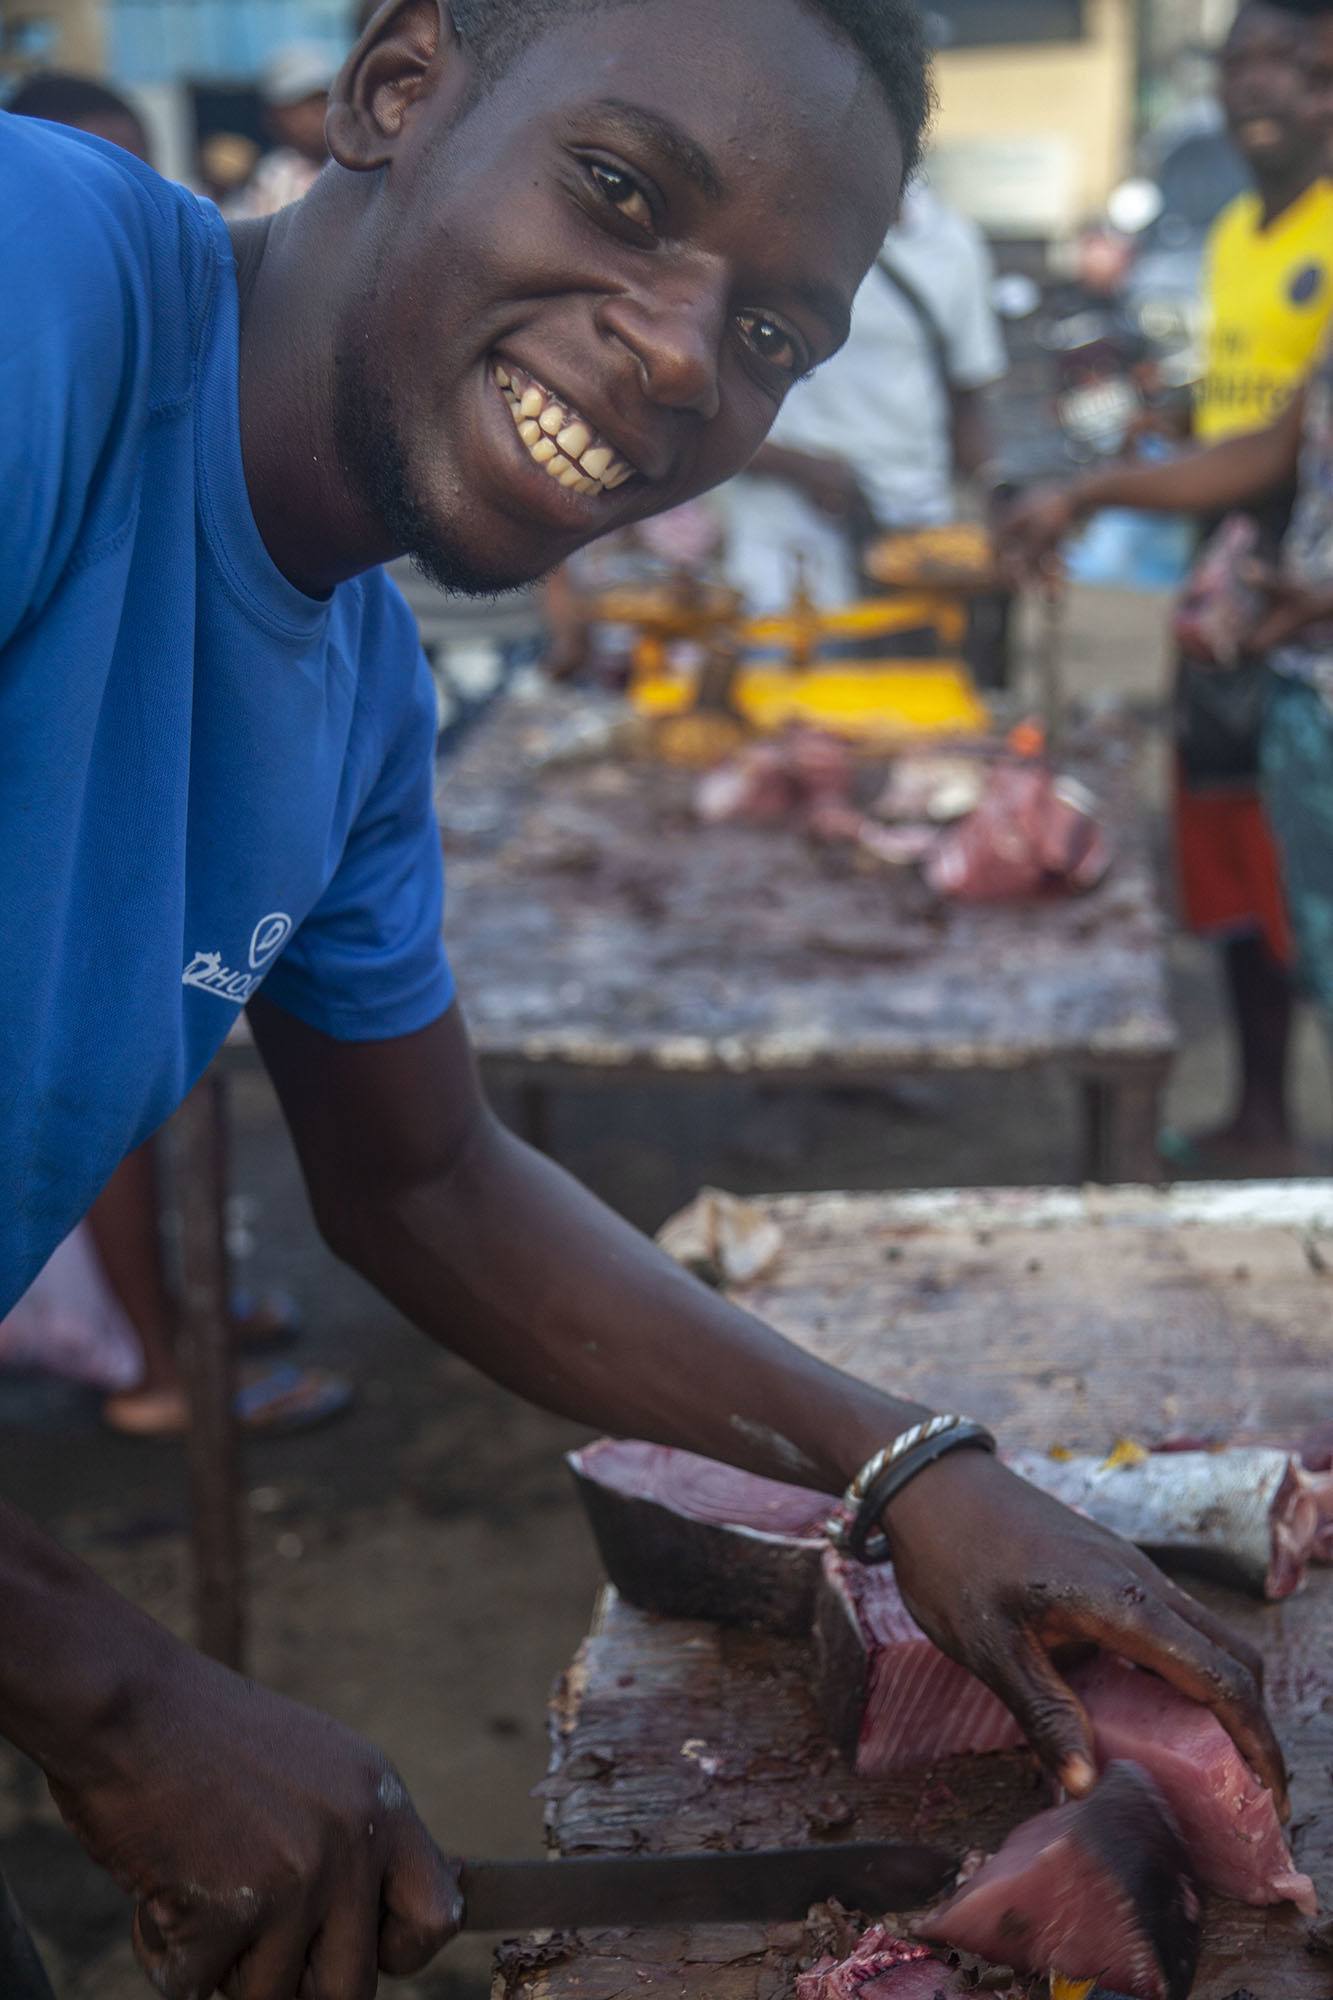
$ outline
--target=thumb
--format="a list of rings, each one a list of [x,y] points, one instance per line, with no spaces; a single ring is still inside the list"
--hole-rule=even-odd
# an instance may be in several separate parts
[[[991,1678],[991,1686],[1011,1710],[1043,1765],[1072,1797],[1084,1797],[1096,1784],[1097,1766],[1091,1726],[1085,1710],[1038,1640],[1028,1633],[1018,1637],[1001,1673]]]
[[[401,1833],[381,1886],[381,1917],[379,1937],[379,1969],[392,1976],[405,1976],[421,1970],[462,1927],[464,1908],[458,1864],[445,1858],[418,1820]]]

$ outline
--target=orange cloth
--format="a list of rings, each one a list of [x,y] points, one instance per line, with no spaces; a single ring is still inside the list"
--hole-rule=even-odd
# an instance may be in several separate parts
[[[1284,966],[1293,963],[1293,949],[1274,840],[1257,790],[1191,791],[1178,770],[1174,799],[1177,870],[1183,914],[1190,929],[1201,935],[1217,938],[1261,933],[1274,957]]]

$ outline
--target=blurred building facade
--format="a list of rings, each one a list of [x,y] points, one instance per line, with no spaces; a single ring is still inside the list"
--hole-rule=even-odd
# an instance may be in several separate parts
[[[1112,186],[1130,170],[1140,116],[1168,116],[1208,87],[1197,52],[1218,45],[1235,10],[1236,0],[929,0],[943,22],[947,44],[939,60],[940,111],[931,173],[938,190],[998,236],[1050,237],[1066,233],[1102,206]],[[107,77],[138,96],[156,130],[167,171],[183,171],[182,150],[212,130],[245,125],[240,94],[276,49],[297,40],[318,45],[336,60],[347,46],[351,0],[0,0],[0,64],[13,74],[36,64],[56,64]]]

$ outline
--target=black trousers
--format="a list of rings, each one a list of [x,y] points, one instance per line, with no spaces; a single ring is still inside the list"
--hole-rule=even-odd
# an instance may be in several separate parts
[[[0,1995],[5,2000],[54,2000],[54,1994],[25,1923],[2,1874],[0,1874]]]

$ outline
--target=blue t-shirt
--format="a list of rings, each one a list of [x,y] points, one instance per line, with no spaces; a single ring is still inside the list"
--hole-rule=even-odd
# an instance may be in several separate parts
[[[108,144],[43,122],[0,115],[0,929],[7,972],[0,1004],[0,1313],[9,1308],[127,1152],[165,1119],[203,1070],[257,987],[305,1022],[338,1039],[381,1039],[420,1030],[447,1010],[453,988],[441,941],[443,873],[432,799],[435,710],[430,677],[406,604],[379,570],[312,600],[284,578],[267,554],[248,503],[238,431],[238,300],[229,236],[217,212]]]

